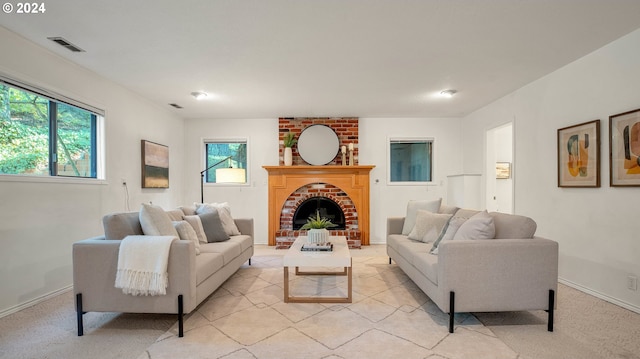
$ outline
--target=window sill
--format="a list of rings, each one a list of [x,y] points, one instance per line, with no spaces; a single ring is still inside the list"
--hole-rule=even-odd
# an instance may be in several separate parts
[[[429,186],[438,186],[438,183],[434,181],[426,182],[395,182],[387,181],[387,185],[392,186],[414,186],[418,187]]]
[[[50,183],[71,184],[94,185],[106,185],[109,183],[107,181],[102,179],[84,178],[63,177],[47,176],[38,176],[16,175],[2,174],[0,177],[0,182],[12,182],[35,183]]]

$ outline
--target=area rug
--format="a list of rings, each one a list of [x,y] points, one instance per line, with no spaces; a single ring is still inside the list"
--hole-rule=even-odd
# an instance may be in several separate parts
[[[471,314],[461,313],[455,316],[455,333],[448,333],[448,315],[442,312],[395,264],[389,265],[386,257],[353,257],[353,304],[284,303],[282,256],[254,256],[251,266],[245,265],[194,311],[185,318],[185,331],[183,339],[177,336],[177,326],[172,327],[142,354],[137,359],[188,358],[363,358],[517,358],[518,354],[514,352]],[[346,296],[347,284],[345,277],[323,276],[295,276],[292,271],[290,275],[291,294],[296,295]]]

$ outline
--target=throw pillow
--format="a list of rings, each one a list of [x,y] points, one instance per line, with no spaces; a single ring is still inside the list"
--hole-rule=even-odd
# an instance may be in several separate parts
[[[493,239],[495,236],[495,227],[493,217],[490,216],[486,210],[473,216],[462,224],[454,236],[454,240],[485,239]]]
[[[199,214],[206,237],[208,243],[218,242],[225,241],[229,239],[229,237],[225,231],[220,218],[217,211],[214,212]]]
[[[443,235],[447,225],[452,216],[451,214],[440,214],[434,213],[424,210],[418,210],[417,213],[415,226],[408,236],[409,239],[421,241],[427,243],[433,242],[439,240]]]
[[[192,226],[186,221],[182,220],[183,221],[173,221],[172,223],[174,227],[178,233],[180,240],[189,240],[194,242],[195,246],[195,251],[196,255],[200,255],[200,244],[196,233]]]
[[[145,235],[168,236],[173,236],[178,237],[178,234],[176,230],[173,226],[172,222],[169,216],[161,207],[143,203],[139,215],[140,224]]]
[[[171,220],[174,221],[181,221],[184,214],[182,210],[180,209],[172,209],[174,210],[170,210],[166,211],[166,212]]]
[[[222,203],[206,203],[200,204],[196,203],[196,214],[200,214],[212,212],[216,209],[221,220],[226,233],[230,236],[237,235],[241,234],[236,225],[231,215],[231,210],[227,201]]]
[[[419,210],[424,210],[432,212],[437,213],[440,207],[442,199],[434,200],[436,201],[416,200],[409,200],[407,207],[407,212],[406,214],[402,232],[403,235],[409,235],[415,225],[417,212]]]
[[[182,217],[186,221],[191,225],[196,233],[197,236],[200,243],[208,243],[200,217],[196,215],[186,215]]]

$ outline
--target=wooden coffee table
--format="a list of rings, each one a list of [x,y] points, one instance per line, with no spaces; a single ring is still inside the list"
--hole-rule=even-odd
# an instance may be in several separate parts
[[[284,302],[289,303],[352,303],[352,259],[345,236],[331,236],[328,241],[333,243],[333,250],[325,252],[323,251],[301,251],[302,246],[307,240],[307,236],[300,236],[294,242],[283,257],[284,275]],[[303,296],[290,296],[289,291],[289,267],[295,267],[295,275],[346,275],[348,279],[348,297]],[[344,267],[344,272],[327,271],[303,272],[299,270],[299,267]]]

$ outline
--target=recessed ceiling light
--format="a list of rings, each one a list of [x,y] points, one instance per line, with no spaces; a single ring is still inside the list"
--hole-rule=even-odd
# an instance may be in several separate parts
[[[453,97],[453,95],[457,93],[457,90],[451,89],[447,89],[449,90],[444,90],[440,92],[440,95],[444,97],[449,98]]]
[[[209,96],[206,92],[196,91],[197,92],[192,92],[191,95],[198,100],[202,100],[207,98]]]

